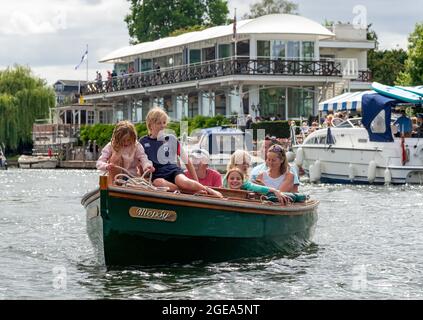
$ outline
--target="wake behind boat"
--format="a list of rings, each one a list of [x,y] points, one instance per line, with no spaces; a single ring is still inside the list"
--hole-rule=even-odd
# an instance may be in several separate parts
[[[258,198],[254,194],[244,191],[224,189],[217,189],[224,195],[224,199],[208,196],[166,192],[148,185],[134,186],[126,186],[108,185],[106,176],[101,176],[100,181],[100,188],[83,196],[82,202],[87,212],[87,229],[89,237],[95,248],[100,262],[109,266],[150,265],[179,262],[206,261],[223,261],[247,257],[255,257],[281,253],[293,253],[310,244],[317,219],[318,201],[314,200],[283,206]]]

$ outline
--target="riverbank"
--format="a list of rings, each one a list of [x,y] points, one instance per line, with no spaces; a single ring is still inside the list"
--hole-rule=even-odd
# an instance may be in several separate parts
[[[71,160],[69,161],[59,161],[57,167],[57,169],[96,169],[96,161],[93,161]],[[8,166],[11,167],[18,167],[18,161],[16,160],[8,160]]]

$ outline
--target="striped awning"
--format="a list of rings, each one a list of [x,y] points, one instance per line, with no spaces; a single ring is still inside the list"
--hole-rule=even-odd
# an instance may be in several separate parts
[[[334,111],[361,111],[362,103],[362,99],[363,95],[368,94],[372,94],[377,93],[371,89],[367,91],[353,92],[348,92],[327,100],[323,102],[319,103],[319,111],[323,112]]]

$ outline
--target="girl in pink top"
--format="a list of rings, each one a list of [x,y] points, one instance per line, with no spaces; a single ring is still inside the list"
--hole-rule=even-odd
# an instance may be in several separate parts
[[[130,172],[133,176],[140,175],[139,168],[140,166],[144,172],[149,171],[154,172],[154,168],[151,161],[149,161],[142,145],[137,140],[137,134],[134,125],[128,121],[120,121],[114,129],[111,141],[104,147],[96,164],[97,169],[104,171],[109,171],[109,181],[113,181],[116,174],[120,173],[122,171],[116,166],[124,168]]]

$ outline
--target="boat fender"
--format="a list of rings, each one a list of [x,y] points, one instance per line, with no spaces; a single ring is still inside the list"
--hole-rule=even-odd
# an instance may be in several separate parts
[[[320,160],[316,160],[312,166],[311,165],[310,172],[310,178],[311,182],[317,182],[320,180],[321,176],[321,165]]]
[[[373,183],[375,179],[376,175],[376,162],[373,160],[369,162],[368,169],[368,181],[369,183]]]
[[[351,162],[348,166],[348,170],[349,178],[351,182],[354,181],[355,176],[354,171],[354,167],[352,163]]]
[[[385,184],[390,184],[392,180],[392,178],[390,170],[387,167],[384,172],[384,176]]]
[[[292,151],[288,151],[287,150],[286,155],[288,162],[293,162],[295,159],[295,155]]]
[[[315,182],[314,179],[313,172],[314,174],[314,167],[313,169],[314,165],[312,163],[309,167],[309,176],[310,182]]]
[[[296,153],[295,162],[299,167],[302,166],[304,158],[304,152],[302,148],[298,148]]]

